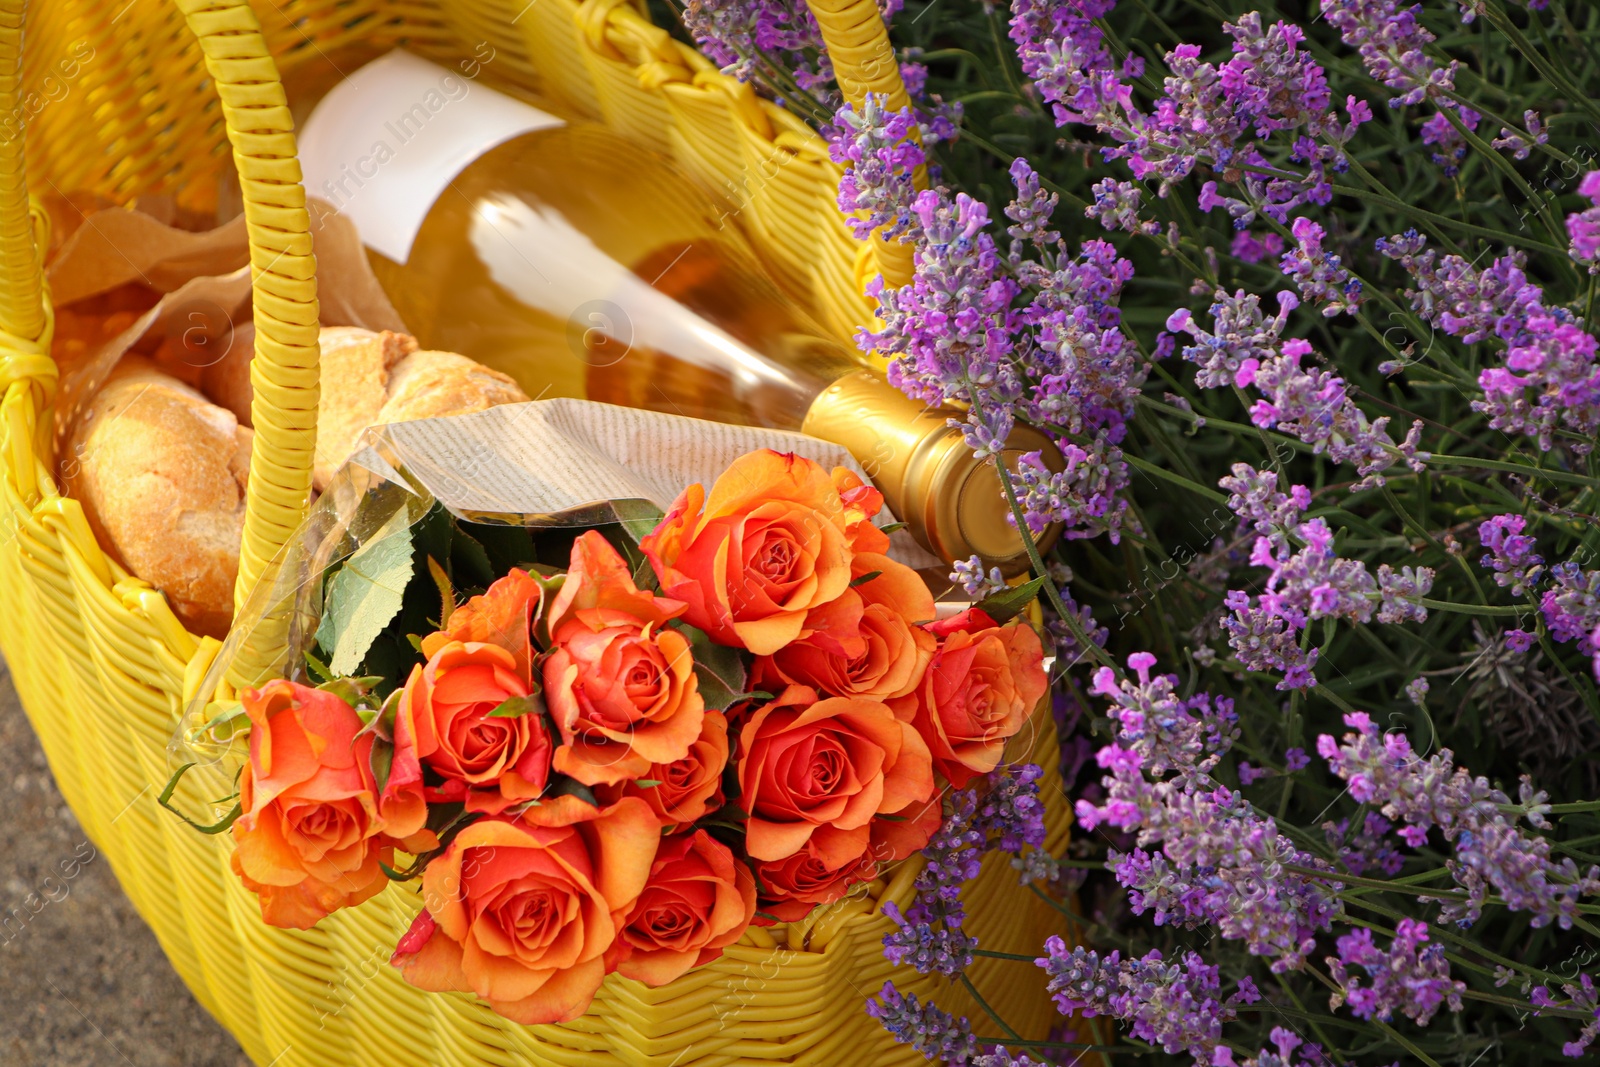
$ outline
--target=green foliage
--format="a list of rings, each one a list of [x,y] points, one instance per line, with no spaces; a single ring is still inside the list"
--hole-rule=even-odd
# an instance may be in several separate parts
[[[327,596],[317,634],[318,645],[330,651],[328,666],[333,676],[353,675],[379,633],[400,611],[411,569],[412,537],[403,512],[399,512],[388,524],[353,553],[334,573],[327,586]]]
[[[979,602],[976,607],[984,612],[997,623],[1007,622],[1019,615],[1038,598],[1046,579],[1041,577],[1032,579],[1023,584],[992,595]]]

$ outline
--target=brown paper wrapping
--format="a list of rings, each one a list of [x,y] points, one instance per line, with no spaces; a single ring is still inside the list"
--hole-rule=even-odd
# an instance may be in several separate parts
[[[61,376],[54,429],[59,457],[84,407],[128,352],[150,355],[164,371],[197,387],[247,421],[247,399],[228,395],[227,384],[246,382],[251,348],[249,251],[242,215],[209,231],[177,229],[136,209],[113,208],[86,215],[55,255],[46,273],[54,300],[67,317],[93,303],[127,297],[127,288],[134,285],[163,295],[108,342],[82,355],[57,345]],[[403,332],[407,328],[374,277],[353,225],[320,200],[309,201],[314,252],[317,256],[321,324]]]

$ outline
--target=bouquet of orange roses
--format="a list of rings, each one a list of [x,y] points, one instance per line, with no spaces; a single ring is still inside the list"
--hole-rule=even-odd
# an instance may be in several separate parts
[[[327,575],[329,605],[301,680],[279,679],[240,695],[249,726],[249,761],[240,776],[233,868],[272,924],[302,929],[376,894],[392,879],[421,878],[424,907],[391,960],[416,987],[471,992],[519,1023],[567,1022],[582,1014],[609,972],[659,986],[716,957],[751,925],[797,920],[924,846],[940,822],[942,782],[958,787],[992,768],[1046,691],[1041,640],[1019,614],[1030,587],[937,622],[933,596],[915,571],[889,557],[889,535],[875,524],[883,498],[851,471],[764,449],[738,458],[709,489],[692,484],[653,525],[611,526],[496,550],[526,557],[459,603],[456,583],[483,575],[493,554],[444,516],[455,537],[410,533],[389,567],[403,576],[390,634],[427,617],[433,632],[369,641],[356,673],[342,674],[323,661],[357,617],[334,602],[369,600],[385,587],[381,544],[348,560],[365,593],[340,593],[340,569]]]

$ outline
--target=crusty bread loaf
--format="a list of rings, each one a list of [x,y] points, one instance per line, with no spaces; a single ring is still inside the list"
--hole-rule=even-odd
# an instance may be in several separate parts
[[[69,494],[80,501],[101,544],[128,569],[165,593],[177,617],[196,633],[222,637],[231,622],[233,585],[238,571],[252,433],[228,407],[248,411],[249,397],[240,359],[211,371],[204,384],[225,394],[222,407],[143,357],[126,356],[88,405],[69,438],[61,470]],[[371,425],[477,411],[527,398],[509,378],[454,353],[418,351],[415,340],[407,335],[350,328],[323,329],[322,391],[314,483],[323,489]]]
[[[241,425],[252,426],[251,406],[253,399],[253,387],[250,375],[250,366],[253,355],[255,332],[253,323],[245,322],[235,329],[226,340],[226,350],[222,356],[204,365],[200,372],[199,387],[210,400],[232,412]]]
[[[126,357],[90,403],[71,435],[62,469],[69,494],[80,501],[102,545],[135,574],[164,592],[177,617],[196,633],[221,637],[231,621],[233,587],[238,568],[252,433],[231,414],[141,357]]]
[[[458,354],[443,351],[423,350],[414,352],[399,362],[391,372],[388,384],[388,398],[379,414],[378,422],[383,424],[470,413],[507,403],[525,402],[529,399],[510,377]]]
[[[417,350],[417,342],[407,335],[345,327],[322,329],[321,400],[313,486],[323,490],[356,448],[365,430],[373,425],[469,413],[528,399],[511,378],[455,353]]]
[[[386,331],[376,332],[354,327],[322,328],[321,333],[321,391],[313,484],[320,492],[356,447],[362,433],[377,421],[386,398],[390,371],[401,359],[418,348],[411,336]]]

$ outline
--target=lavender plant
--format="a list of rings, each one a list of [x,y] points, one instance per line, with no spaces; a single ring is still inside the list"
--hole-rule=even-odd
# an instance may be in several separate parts
[[[841,101],[827,81],[817,44],[724,27],[804,22],[794,0],[722,0],[720,23],[691,5],[688,23],[702,43],[723,42],[734,68],[814,116],[844,174],[839,205],[857,230],[911,245],[917,269],[909,285],[873,287],[881,312],[857,337],[909,396],[959,405],[971,449],[995,458],[1019,421],[1050,432],[1065,463],[1028,455],[1002,476],[1014,520],[1037,530],[1059,523],[1064,537],[1036,566],[1049,601],[1066,774],[1079,825],[1065,855],[1045,855],[1033,771],[1009,767],[947,800],[947,822],[885,948],[891,959],[956,979],[987,950],[969,931],[959,889],[986,850],[1011,852],[1025,880],[1062,907],[1064,933],[1010,966],[1041,968],[1067,1028],[1050,1040],[1026,1039],[1004,1026],[1005,1004],[983,1002],[974,1020],[887,988],[868,1007],[901,1040],[949,1064],[1071,1063],[1091,1054],[1212,1067],[1570,1062],[1600,1051],[1600,517],[1600,368],[1593,315],[1600,265],[1600,5],[1572,0],[912,0],[886,17],[914,93],[911,109]],[[979,596],[998,582],[977,559],[957,565],[952,582]]]

